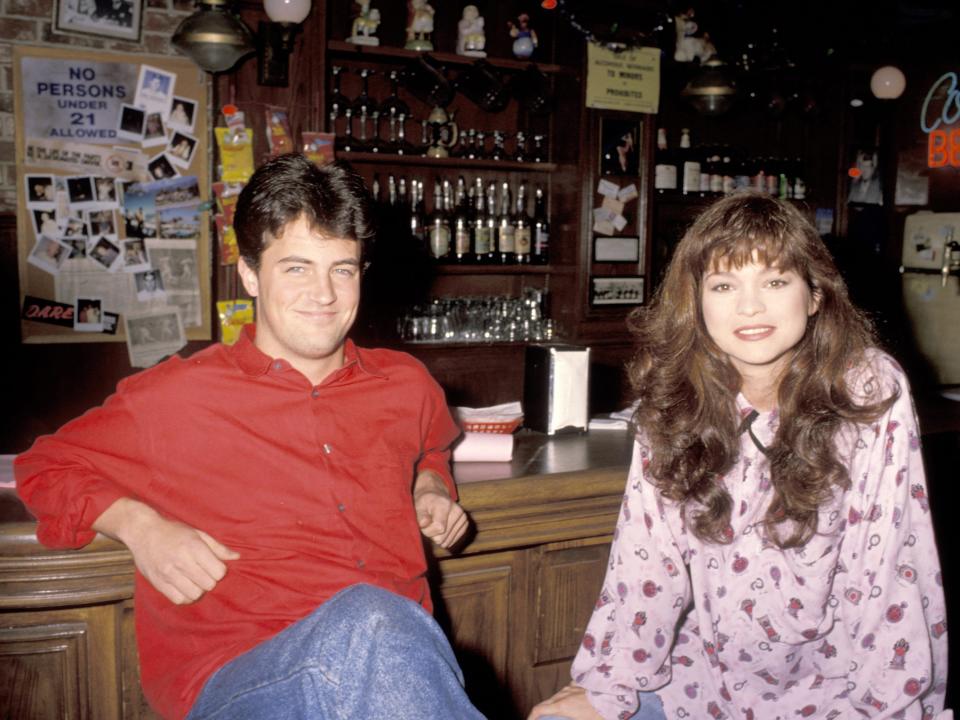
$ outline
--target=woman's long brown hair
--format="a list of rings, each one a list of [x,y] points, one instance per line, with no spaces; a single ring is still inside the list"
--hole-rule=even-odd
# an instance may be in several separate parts
[[[741,441],[736,399],[741,383],[740,375],[708,335],[701,313],[701,287],[704,274],[718,266],[741,267],[755,258],[769,266],[797,273],[808,285],[820,303],[781,378],[778,389],[779,428],[767,453],[774,495],[764,520],[769,538],[783,548],[803,546],[817,530],[818,509],[839,488],[849,488],[849,474],[836,452],[834,437],[845,423],[871,423],[893,403],[897,396],[872,398],[869,404],[856,403],[846,382],[849,371],[863,360],[865,351],[876,344],[870,321],[853,305],[829,252],[811,223],[794,206],[766,195],[745,192],[719,200],[702,213],[679,242],[662,283],[650,304],[632,313],[627,322],[637,342],[637,351],[627,370],[639,403],[634,420],[644,432],[652,450],[648,474],[666,498],[682,503],[689,527],[700,540],[716,543],[728,542],[732,502],[719,478],[736,463]]]

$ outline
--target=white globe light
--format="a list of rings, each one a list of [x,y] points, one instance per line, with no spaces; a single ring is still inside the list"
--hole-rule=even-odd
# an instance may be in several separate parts
[[[906,85],[906,79],[903,72],[898,68],[891,65],[881,67],[874,72],[871,78],[870,85],[871,90],[875,97],[879,99],[897,99],[903,92]]]
[[[311,0],[264,0],[264,8],[269,18],[273,21],[279,23],[289,23],[298,24],[303,22],[309,13],[311,8]]]

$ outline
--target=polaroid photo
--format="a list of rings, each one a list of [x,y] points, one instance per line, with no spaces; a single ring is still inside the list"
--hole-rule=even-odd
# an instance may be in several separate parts
[[[119,314],[113,312],[105,311],[101,313],[103,328],[102,332],[111,335],[116,335],[119,322]]]
[[[88,251],[88,257],[108,271],[116,271],[120,255],[120,249],[116,242],[104,236],[105,237],[99,237],[92,241]]]
[[[94,208],[96,204],[96,197],[93,180],[92,176],[73,176],[65,178],[69,204],[71,210],[81,210]]]
[[[101,298],[83,297],[78,297],[75,304],[75,315],[74,330],[84,332],[102,332],[103,328],[102,316],[103,310],[103,302]]]
[[[50,208],[54,207],[57,199],[56,194],[56,185],[55,176],[49,175],[39,175],[27,174],[24,179],[26,192],[25,193],[27,208]]]
[[[71,256],[72,248],[58,239],[45,236],[40,236],[27,258],[28,263],[53,275],[58,275],[65,261]]]
[[[86,238],[89,233],[87,223],[82,211],[76,211],[67,215],[63,222],[62,234],[61,235],[64,239],[83,238],[86,242]]]
[[[118,233],[115,211],[111,210],[93,210],[86,213],[88,232],[91,237],[107,236],[115,240]]]
[[[122,270],[125,272],[139,272],[149,270],[151,266],[148,257],[144,239],[135,237],[127,239],[121,241],[122,255]]]
[[[190,99],[178,96],[173,96],[171,110],[167,119],[167,124],[169,128],[191,134],[194,130],[196,117],[197,103]]]
[[[98,176],[93,178],[96,201],[97,205],[102,209],[110,209],[119,207],[117,184],[115,179],[111,177],[102,176]]]
[[[141,65],[135,95],[134,104],[145,109],[148,113],[159,112],[165,121],[171,110],[171,101],[173,97],[177,75],[148,65]]]
[[[61,238],[62,242],[72,248],[67,260],[79,259],[83,259],[87,257],[87,240],[86,236],[77,236],[75,237],[67,237]]]
[[[167,135],[166,130],[162,116],[159,112],[151,112],[146,115],[143,137],[141,141],[141,146],[146,147],[153,147],[167,145]]]
[[[134,273],[134,279],[136,290],[136,297],[139,302],[146,302],[165,301],[167,296],[165,286],[162,275],[158,269],[148,269]]]
[[[158,180],[168,179],[179,176],[179,173],[165,153],[161,153],[151,160],[148,164],[148,168],[151,178]]]
[[[122,104],[117,130],[117,138],[140,142],[143,140],[144,127],[147,113],[143,109],[127,104]]]
[[[33,209],[31,213],[32,217],[35,234],[38,238],[43,235],[53,238],[60,236],[61,233],[55,210],[51,208],[49,209]]]
[[[171,162],[175,165],[181,168],[188,168],[191,162],[198,143],[197,138],[182,132],[177,131],[172,134],[170,141],[166,149],[166,153]]]

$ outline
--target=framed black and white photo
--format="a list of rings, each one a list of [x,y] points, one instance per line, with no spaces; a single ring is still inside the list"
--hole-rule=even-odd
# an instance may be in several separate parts
[[[591,286],[590,301],[592,306],[621,305],[638,305],[644,302],[644,278],[640,276],[593,276],[591,280]]]
[[[143,0],[55,0],[53,31],[60,33],[75,33],[121,39],[136,43],[140,41]]]
[[[593,256],[594,262],[629,263],[637,263],[642,265],[643,260],[640,240],[638,236],[613,237],[597,236],[594,239],[594,252]]]

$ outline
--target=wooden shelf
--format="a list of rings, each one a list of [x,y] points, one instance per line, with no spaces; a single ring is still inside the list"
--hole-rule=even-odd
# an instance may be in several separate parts
[[[544,173],[552,173],[562,167],[556,163],[517,162],[507,160],[473,159],[458,157],[437,158],[418,155],[401,155],[390,153],[338,152],[338,159],[360,164],[377,163],[387,165],[401,165],[458,169],[487,169],[509,171],[522,171]]]
[[[576,267],[567,265],[543,265],[525,264],[495,265],[467,264],[442,264],[438,263],[435,267],[438,275],[549,275],[572,274],[576,273]]]
[[[384,46],[363,46],[342,41],[330,40],[326,46],[329,54],[354,60],[367,60],[381,62],[411,60],[422,54],[428,54],[443,64],[459,66],[469,66],[481,58],[469,57],[451,53],[430,51],[424,53],[403,48]],[[488,57],[483,59],[495,67],[513,71],[521,71],[533,64],[544,74],[558,74],[574,72],[574,68],[568,68],[561,65],[542,63],[531,60],[518,60],[503,58]]]

